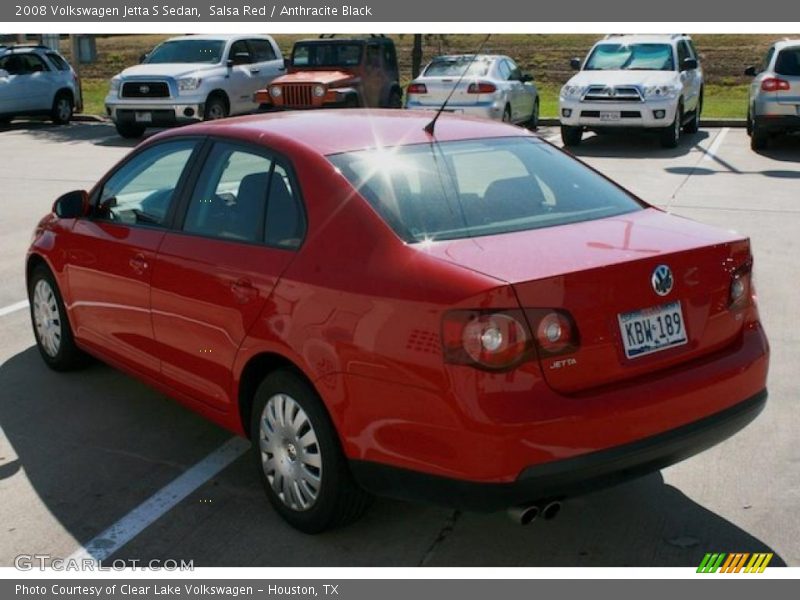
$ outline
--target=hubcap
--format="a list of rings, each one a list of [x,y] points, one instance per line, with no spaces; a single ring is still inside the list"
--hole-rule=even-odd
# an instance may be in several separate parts
[[[35,284],[33,299],[33,307],[34,323],[40,344],[47,355],[54,358],[59,351],[62,332],[60,315],[54,291],[47,280],[40,280]]]
[[[217,104],[212,104],[209,110],[209,120],[215,120],[219,119],[224,118],[225,114],[224,113],[224,109],[221,105]]]
[[[69,119],[71,115],[71,105],[69,100],[65,99],[60,99],[58,106],[58,112],[61,120],[65,121]]]
[[[322,472],[321,454],[317,437],[313,427],[306,413],[293,398],[285,394],[277,394],[269,398],[261,415],[259,433],[259,443],[262,465],[267,479],[273,491],[288,508],[297,511],[309,510],[315,503],[320,492]]]

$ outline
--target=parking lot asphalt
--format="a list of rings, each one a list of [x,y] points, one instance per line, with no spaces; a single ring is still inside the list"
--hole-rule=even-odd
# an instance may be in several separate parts
[[[752,240],[761,315],[771,342],[770,400],[764,413],[738,436],[681,464],[621,486],[567,501],[559,517],[520,528],[502,513],[483,515],[378,499],[364,519],[347,528],[312,537],[291,530],[267,505],[248,452],[195,488],[169,511],[154,514],[110,557],[114,559],[192,559],[196,566],[697,566],[705,552],[775,552],[771,565],[800,565],[800,409],[798,306],[800,287],[800,138],[778,140],[763,155],[751,152],[744,129],[722,128],[684,137],[678,149],[664,150],[653,137],[588,136],[574,154],[647,200],[680,215],[748,234]],[[230,435],[129,377],[99,363],[78,373],[58,374],[47,370],[37,353],[26,309],[23,260],[33,227],[59,193],[89,186],[134,145],[117,137],[111,125],[85,122],[60,128],[42,123],[20,123],[0,132],[0,540],[0,566],[10,566],[18,554],[71,555],[226,442]],[[541,136],[558,141],[556,128],[542,128]]]

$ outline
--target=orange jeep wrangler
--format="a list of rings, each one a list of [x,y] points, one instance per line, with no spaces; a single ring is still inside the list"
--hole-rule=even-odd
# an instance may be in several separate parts
[[[277,109],[299,109],[329,107],[369,107],[402,108],[402,98],[396,52],[393,40],[381,35],[374,35],[367,38],[343,38],[337,39],[332,36],[322,36],[318,39],[301,40],[294,44],[291,57],[287,64],[287,73],[275,79],[265,88],[256,92],[256,99],[262,110]]]

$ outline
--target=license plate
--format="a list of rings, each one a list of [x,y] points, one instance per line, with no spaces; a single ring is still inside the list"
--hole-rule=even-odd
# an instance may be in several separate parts
[[[684,344],[688,341],[680,303],[676,301],[668,304],[630,312],[618,314],[618,319],[626,357],[630,359]]]
[[[600,111],[600,121],[619,121],[621,118],[621,113],[618,111]]]
[[[136,111],[135,114],[135,122],[143,122],[147,123],[152,122],[152,113],[148,112]]]

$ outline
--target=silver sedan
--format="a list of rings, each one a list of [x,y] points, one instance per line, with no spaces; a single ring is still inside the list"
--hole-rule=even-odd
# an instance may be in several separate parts
[[[479,55],[452,55],[436,57],[424,68],[420,76],[409,84],[406,91],[406,108],[436,110],[443,104],[449,94],[453,92],[445,109],[449,111],[525,125],[534,129],[538,124],[539,108],[538,92],[531,75],[523,72],[509,56],[481,54]]]

